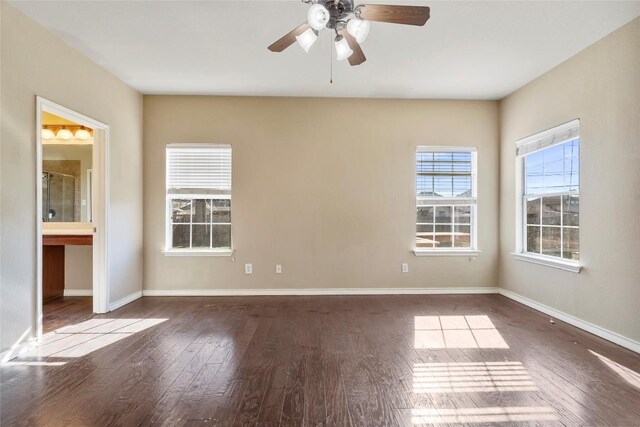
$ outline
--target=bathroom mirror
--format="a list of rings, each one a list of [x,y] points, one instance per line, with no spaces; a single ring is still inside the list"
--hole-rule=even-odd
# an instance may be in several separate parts
[[[91,208],[92,204],[92,181],[93,143],[92,130],[48,113],[43,113],[42,146],[42,216],[43,222],[92,222]]]

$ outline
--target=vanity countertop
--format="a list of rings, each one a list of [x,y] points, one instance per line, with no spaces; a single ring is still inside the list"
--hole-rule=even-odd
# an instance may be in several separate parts
[[[76,236],[93,235],[93,224],[88,222],[66,223],[61,223],[45,222],[42,226],[42,232],[43,236],[61,235],[68,236]]]

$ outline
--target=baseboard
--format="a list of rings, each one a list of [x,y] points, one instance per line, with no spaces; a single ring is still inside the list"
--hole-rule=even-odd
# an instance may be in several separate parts
[[[90,289],[64,289],[64,296],[69,296],[73,297],[74,296],[92,296],[94,292]]]
[[[204,289],[182,290],[155,290],[151,289],[142,291],[143,296],[293,296],[316,295],[395,295],[440,294],[493,294],[498,293],[497,287],[453,287],[451,288],[312,288],[290,289]]]
[[[110,312],[111,311],[115,310],[123,306],[132,302],[137,299],[142,297],[142,291],[137,291],[133,293],[113,302],[109,304],[108,308]]]
[[[573,316],[525,297],[513,292],[501,288],[498,292],[502,295],[546,314],[560,320],[600,337],[640,354],[640,342],[635,341],[626,337]]]

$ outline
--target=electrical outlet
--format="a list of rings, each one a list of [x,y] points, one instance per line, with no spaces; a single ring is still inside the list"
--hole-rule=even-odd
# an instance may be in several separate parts
[[[245,265],[245,274],[252,274],[252,264],[248,263],[246,264]]]
[[[280,274],[282,273],[282,266],[281,264],[277,264],[275,267],[275,273]]]
[[[404,273],[408,273],[409,269],[409,267],[407,263],[403,263],[402,266],[402,272]]]

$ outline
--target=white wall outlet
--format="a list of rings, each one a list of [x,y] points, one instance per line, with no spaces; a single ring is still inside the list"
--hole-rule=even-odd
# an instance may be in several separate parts
[[[281,264],[277,264],[275,267],[275,273],[277,274],[281,274],[282,272],[282,266]]]
[[[245,274],[252,274],[252,264],[248,263],[246,264],[245,265]]]
[[[403,263],[402,266],[402,273],[408,273],[409,269],[408,263]]]

